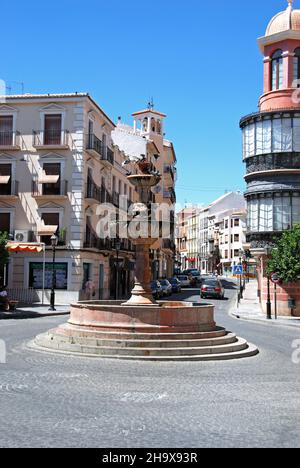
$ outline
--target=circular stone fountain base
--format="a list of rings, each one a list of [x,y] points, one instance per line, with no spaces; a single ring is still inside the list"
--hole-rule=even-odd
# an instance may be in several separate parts
[[[92,301],[75,304],[71,306],[71,315],[68,323],[35,338],[31,345],[35,349],[103,358],[152,361],[200,361],[233,359],[253,356],[258,353],[258,349],[232,333],[217,327],[214,318],[214,305],[204,305],[182,302],[161,302],[150,307],[126,307],[120,302],[112,301],[100,302]]]

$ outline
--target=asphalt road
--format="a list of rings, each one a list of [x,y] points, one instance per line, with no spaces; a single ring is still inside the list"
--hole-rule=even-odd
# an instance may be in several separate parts
[[[66,317],[0,321],[0,339],[5,340],[7,348],[7,364],[0,364],[0,381],[1,447],[137,447],[155,448],[238,447],[300,447],[300,365],[292,362],[292,344],[295,339],[300,339],[300,330],[291,328],[239,321],[228,317],[230,302],[235,294],[234,285],[228,282],[227,301],[215,301],[217,323],[258,345],[260,352],[259,356],[239,361],[196,363],[149,363],[109,361],[41,353],[26,349],[26,343],[34,336],[65,321]],[[199,291],[183,291],[181,299],[199,300]]]

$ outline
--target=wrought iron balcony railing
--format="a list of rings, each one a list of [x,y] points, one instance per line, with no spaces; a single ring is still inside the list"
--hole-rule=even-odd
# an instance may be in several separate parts
[[[20,145],[20,134],[19,132],[9,131],[0,131],[0,147],[19,147]]]
[[[35,197],[49,196],[53,197],[58,196],[63,197],[67,197],[68,195],[68,181],[64,180],[58,182],[57,184],[41,183],[37,180],[32,181],[32,196]]]
[[[54,146],[58,146],[69,147],[69,133],[67,130],[57,129],[55,130],[47,130],[33,131],[33,147]]]
[[[86,187],[86,198],[88,199],[92,199],[98,201],[100,204],[102,201],[102,191],[100,187],[95,184],[93,180],[89,179],[88,180]]]

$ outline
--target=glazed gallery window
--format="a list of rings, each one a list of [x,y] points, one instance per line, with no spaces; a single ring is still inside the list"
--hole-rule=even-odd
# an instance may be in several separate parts
[[[290,152],[295,151],[300,152],[300,114],[292,118],[288,117],[257,121],[246,126],[243,130],[243,147],[244,159],[257,155],[265,154],[269,154],[273,152]]]
[[[248,229],[252,232],[262,232],[283,231],[291,228],[295,224],[300,222],[300,194],[278,194],[273,197],[264,197],[250,200],[248,203]]]
[[[272,90],[275,90],[282,89],[283,85],[283,67],[282,50],[278,50],[272,55],[271,70],[272,70],[271,83]]]
[[[29,263],[29,287],[35,289],[43,289],[43,263],[41,262]],[[56,285],[56,289],[61,290],[68,290],[68,263],[56,263],[55,265]],[[51,289],[52,287],[53,263],[46,263],[45,268],[45,289]]]

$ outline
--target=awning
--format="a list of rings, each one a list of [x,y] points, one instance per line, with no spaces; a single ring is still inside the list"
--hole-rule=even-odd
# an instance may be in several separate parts
[[[54,235],[57,231],[58,230],[58,226],[52,225],[43,225],[38,227],[38,232],[36,233],[40,236],[50,236]]]
[[[11,176],[0,176],[0,184],[5,185],[7,185],[9,183]]]
[[[42,245],[37,245],[29,243],[7,242],[9,243],[6,244],[6,249],[10,252],[19,252],[40,253],[44,250]]]
[[[44,174],[39,178],[38,183],[43,184],[55,184],[59,181],[60,177],[59,175],[48,175]]]

